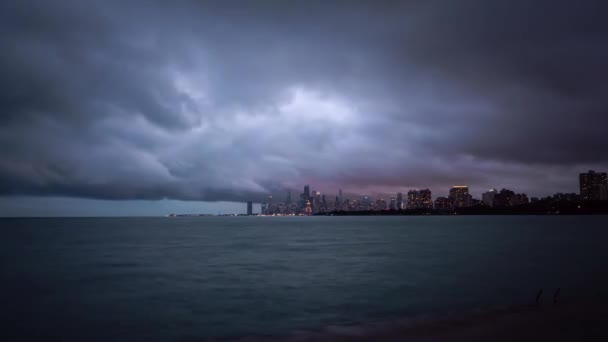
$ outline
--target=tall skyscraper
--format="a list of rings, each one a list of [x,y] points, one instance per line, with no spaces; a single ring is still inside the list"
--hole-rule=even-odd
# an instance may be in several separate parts
[[[452,203],[455,208],[464,207],[468,207],[472,206],[472,197],[468,191],[468,186],[453,186],[450,190],[449,196]]]
[[[597,173],[592,170],[588,172],[579,174],[579,179],[581,200],[608,200],[607,196],[608,188],[608,179],[606,173]]]
[[[419,207],[419,194],[417,190],[409,190],[407,196],[407,209],[418,209]]]
[[[310,195],[310,188],[308,184],[304,186],[304,189],[303,193],[300,194],[300,200],[298,204],[298,205],[300,212],[304,212],[306,208],[306,205],[307,201],[311,201],[312,199]]]
[[[361,205],[363,209],[364,210],[368,210],[372,209],[372,205],[373,205],[372,199],[368,196],[363,196],[361,199]]]
[[[400,210],[404,209],[403,202],[403,196],[401,192],[400,191],[397,195],[397,209]]]
[[[248,201],[247,204],[247,215],[253,215],[253,205],[252,201]]]
[[[494,200],[497,193],[497,190],[495,189],[490,189],[490,190],[482,194],[482,201],[485,206],[489,207],[493,207],[494,205]]]
[[[320,205],[319,210],[321,212],[326,212],[327,210],[327,205],[326,198],[325,194],[322,194],[321,197]]]
[[[273,203],[273,199],[271,194],[269,194],[267,198],[266,214],[271,214],[275,213],[275,209]]]
[[[378,199],[377,198],[373,209],[376,210],[386,210],[387,208],[387,201],[382,198]]]
[[[285,204],[289,206],[291,203],[291,190],[287,190],[287,195],[286,199]]]
[[[422,209],[431,209],[433,208],[433,204],[431,192],[429,189],[423,189],[418,192],[418,207]]]

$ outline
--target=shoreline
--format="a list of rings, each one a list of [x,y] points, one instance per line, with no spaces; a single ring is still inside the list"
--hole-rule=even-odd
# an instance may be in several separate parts
[[[560,300],[557,304],[547,303],[536,305],[522,305],[471,313],[455,313],[435,319],[425,320],[413,320],[406,324],[368,330],[352,334],[336,333],[321,340],[346,341],[405,341],[424,342],[447,341],[571,341],[608,341],[608,300],[597,297],[580,300]],[[313,338],[300,341],[311,341],[320,339]]]
[[[217,339],[210,339],[210,341],[259,341],[274,342],[278,341],[301,342],[323,341],[360,342],[386,341],[393,342],[401,341],[424,342],[455,341],[515,341],[519,342],[536,341],[608,341],[608,299],[598,296],[584,299],[564,299],[555,304],[549,301],[539,304],[516,305],[484,310],[472,310],[449,313],[437,316],[425,314],[382,322],[357,325],[334,325],[325,327],[319,330],[303,330],[280,336],[244,336],[239,338]]]

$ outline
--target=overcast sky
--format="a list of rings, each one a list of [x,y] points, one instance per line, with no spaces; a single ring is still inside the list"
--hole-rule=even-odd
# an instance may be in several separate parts
[[[169,199],[161,203],[200,203],[202,211],[215,211],[222,206],[207,202],[259,200],[266,194],[310,184],[312,189],[334,195],[339,187],[350,193],[388,193],[430,187],[434,196],[445,195],[453,184],[467,184],[477,198],[484,189],[505,187],[534,196],[563,192],[578,192],[578,173],[590,169],[608,171],[608,5],[603,1],[432,1],[370,2],[342,1],[25,1],[9,0],[0,2],[0,215],[16,214],[14,201],[19,201],[22,215],[37,215],[55,201],[55,214],[91,211],[91,200],[99,200],[100,214],[119,204],[138,212],[157,210],[156,200]]]

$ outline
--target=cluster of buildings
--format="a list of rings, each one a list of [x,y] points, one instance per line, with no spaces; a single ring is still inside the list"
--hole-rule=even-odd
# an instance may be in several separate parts
[[[334,211],[339,210],[351,210],[352,204],[350,200],[344,200],[341,188],[335,199],[326,197],[326,195],[314,190],[311,191],[309,185],[305,185],[302,193],[296,199],[292,198],[291,190],[288,190],[284,201],[278,201],[274,200],[272,195],[268,195],[266,200],[261,207],[261,214],[266,215],[309,215],[317,213]]]
[[[492,189],[482,194],[481,200],[472,198],[467,185],[457,185],[452,187],[447,197],[438,197],[433,201],[430,189],[412,190],[407,192],[406,197],[400,192],[393,197],[386,199],[382,197],[374,200],[368,196],[364,196],[354,199],[344,198],[341,188],[335,197],[329,197],[315,190],[311,191],[309,185],[305,185],[302,193],[296,199],[292,198],[291,190],[288,190],[284,201],[275,201],[270,194],[262,205],[261,215],[308,215],[341,211],[374,211],[397,210],[425,210],[448,211],[460,208],[479,206],[494,208],[508,208],[538,202],[571,202],[608,200],[608,189],[607,174],[590,171],[579,175],[580,194],[570,193],[556,193],[555,195],[542,198],[533,197],[529,198],[525,193],[518,193],[504,188],[500,190]],[[252,202],[247,202],[247,215],[253,215]]]
[[[511,190],[503,188],[499,191],[492,189],[482,194],[482,201],[483,205],[490,207],[511,207],[530,203],[528,196],[524,193],[518,194]]]

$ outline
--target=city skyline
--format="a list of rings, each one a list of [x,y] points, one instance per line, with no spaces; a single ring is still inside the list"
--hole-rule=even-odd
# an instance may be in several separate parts
[[[525,201],[520,203],[528,203],[535,200],[551,198],[564,198],[572,201],[572,195],[576,196],[576,200],[608,199],[608,186],[606,172],[590,170],[578,174],[578,186],[579,192],[560,191],[539,196],[532,196],[524,192],[518,193],[507,188],[492,188],[477,194],[471,192],[469,185],[455,185],[444,191],[434,192],[430,189],[416,188],[401,188],[406,190],[383,193],[359,194],[352,192],[345,192],[340,188],[333,193],[329,192],[323,193],[313,189],[309,184],[304,185],[303,194],[307,192],[309,197],[314,194],[320,198],[328,196],[340,201],[367,198],[372,202],[383,201],[382,208],[370,206],[369,210],[410,209],[448,209],[453,208],[453,204],[448,203],[452,192],[461,188],[466,188],[471,200],[478,204],[483,203],[491,208],[493,205],[486,202],[486,196],[491,195],[492,200],[504,190],[512,196],[525,196]],[[61,212],[62,205],[70,207],[79,199],[57,198],[53,200],[59,202],[57,207],[49,206],[49,201],[26,201],[25,206],[31,206],[24,209],[24,203],[19,203],[20,197],[0,198],[0,216],[27,216],[28,209],[40,213],[33,216],[111,216],[115,215],[122,216],[155,216],[171,213],[217,215],[230,214],[237,214],[248,215],[264,213],[269,197],[277,203],[292,203],[292,192],[297,193],[297,189],[283,189],[277,193],[264,195],[262,200],[255,201],[249,200],[242,202],[220,202],[215,205],[209,203],[193,201],[186,201],[187,205],[183,203],[166,199],[150,201],[153,205],[148,204],[148,211],[139,211],[131,209],[123,203],[111,200],[109,204],[115,202],[116,205],[109,205],[107,200],[88,200],[92,202],[102,203],[106,211],[91,211],[89,204],[80,214]],[[413,208],[410,204],[412,191],[418,193],[428,191],[429,204],[423,205],[417,203]],[[594,193],[590,198],[582,195],[585,191],[589,192],[591,188],[595,188]],[[247,204],[246,211],[241,210],[242,204]],[[285,201],[280,200],[282,191],[285,196]],[[45,207],[46,211],[35,207],[37,206]],[[3,212],[3,207],[9,210]],[[318,213],[311,210],[311,214]]]
[[[580,193],[568,192],[557,192],[547,196],[529,196],[524,192],[519,193],[510,189],[505,188],[497,189],[493,188],[482,193],[480,198],[474,197],[467,185],[453,185],[445,196],[441,194],[433,196],[431,189],[411,189],[406,192],[397,191],[390,194],[371,195],[361,194],[351,194],[343,197],[343,189],[338,189],[334,201],[331,194],[322,193],[311,188],[309,184],[303,185],[303,190],[297,201],[292,201],[292,190],[287,188],[285,201],[281,201],[276,194],[268,194],[265,200],[261,200],[260,215],[289,215],[293,214],[304,215],[320,214],[341,211],[351,212],[364,211],[376,211],[425,210],[448,211],[460,208],[466,208],[480,206],[490,208],[500,208],[515,207],[542,202],[564,201],[574,203],[581,203],[587,201],[608,201],[608,178],[606,172],[596,172],[592,169],[578,175]],[[247,215],[252,215],[250,202],[248,202]]]
[[[582,170],[608,170],[608,133],[605,37],[608,33],[603,2],[593,0],[576,3],[550,0],[493,2],[479,0],[447,1],[277,1],[146,3],[59,0],[41,3],[26,0],[1,2],[2,44],[6,49],[0,61],[0,151],[0,215],[39,215],[52,209],[53,213],[130,211],[149,214],[168,203],[183,211],[194,203],[211,211],[234,210],[236,203],[261,200],[265,195],[312,184],[316,191],[373,194],[425,189],[440,195],[453,185],[466,184],[476,198],[489,189],[517,189],[538,198],[558,192],[579,192],[576,176]]]
[[[606,172],[591,170],[579,172],[572,177],[572,182],[576,184],[565,189],[553,189],[544,191],[537,193],[530,193],[523,189],[516,189],[511,186],[497,186],[481,189],[477,186],[471,185],[452,185],[444,189],[434,190],[428,187],[421,186],[415,187],[409,187],[405,186],[397,187],[395,191],[364,193],[366,192],[348,191],[343,192],[350,197],[357,197],[364,196],[388,198],[395,196],[399,193],[406,195],[410,191],[430,190],[434,194],[440,194],[433,196],[433,200],[437,197],[448,196],[449,192],[452,187],[466,187],[471,195],[476,198],[481,198],[486,192],[499,189],[514,189],[526,194],[529,197],[535,197],[540,198],[553,195],[557,193],[575,193],[580,194],[582,189],[581,184],[581,177],[589,172],[594,173],[601,177],[604,177],[602,181],[605,182]],[[342,187],[332,191],[327,191],[319,192],[323,195],[334,196],[339,196],[343,191]],[[297,188],[285,188],[276,193],[272,193],[273,196],[280,196],[279,193],[286,192],[291,193],[295,191],[298,192]],[[473,191],[470,189],[477,189],[477,191]]]

